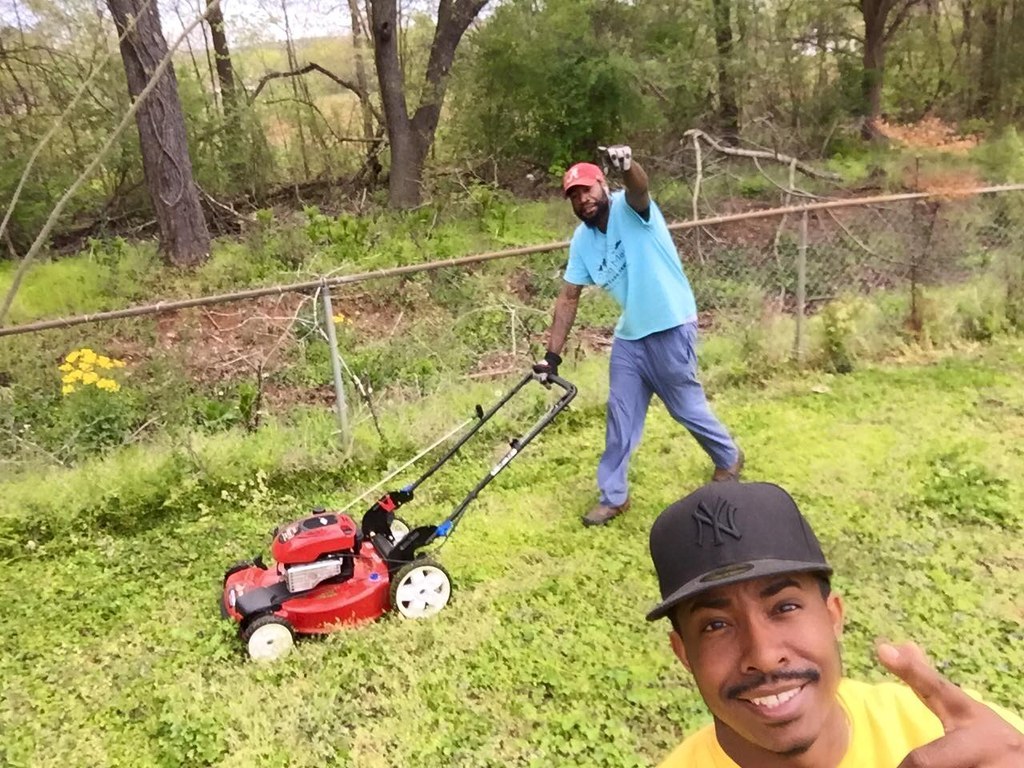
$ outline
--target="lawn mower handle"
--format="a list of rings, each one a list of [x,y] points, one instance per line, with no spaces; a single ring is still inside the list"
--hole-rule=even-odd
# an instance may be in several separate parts
[[[362,525],[365,536],[371,536],[376,532],[390,530],[390,514],[405,502],[412,499],[414,490],[446,462],[499,410],[525,386],[534,380],[549,388],[553,384],[563,390],[563,394],[534,425],[525,435],[510,441],[510,449],[503,457],[476,485],[448,517],[436,526],[430,525],[417,527],[392,547],[389,539],[379,542],[381,553],[393,569],[416,558],[416,550],[427,545],[437,538],[449,535],[460,520],[466,509],[486,485],[510,463],[569,403],[577,394],[576,386],[558,376],[549,373],[541,374],[530,371],[485,414],[477,404],[478,422],[416,481],[379,499],[364,516]]]
[[[422,483],[428,479],[456,453],[469,440],[511,399],[526,385],[533,379],[545,383],[538,374],[531,371],[527,374],[500,400],[485,413],[479,404],[476,408],[477,422],[430,467],[415,481],[405,486],[401,490],[411,495]],[[557,385],[569,395],[566,404],[575,396],[577,390],[575,386],[564,379],[552,374],[546,374],[546,380]]]
[[[536,380],[549,389],[554,384],[565,391],[545,417],[532,431],[517,440],[512,439],[512,450],[505,460],[506,464],[558,414],[577,393],[577,388],[559,376],[552,374],[540,374],[530,371],[491,408],[485,413],[477,403],[476,412],[476,423],[468,430],[434,463],[414,481],[384,495],[373,504],[362,517],[361,529],[364,536],[369,537],[376,532],[390,530],[395,510],[413,499],[417,488],[456,454],[467,441],[514,397],[516,393],[530,382]],[[451,516],[442,522],[440,526],[446,526],[439,535],[433,526],[425,526],[426,530],[420,531],[417,537],[410,537],[407,549],[396,552],[396,557],[412,556],[412,547],[421,547],[438,536],[445,536],[462,512],[490,480],[503,469],[503,464],[481,481],[459,507],[454,522]]]
[[[523,437],[510,441],[510,449],[477,484],[445,520],[440,523],[424,545],[436,538],[449,535],[458,523],[470,503],[475,500],[484,487],[488,484],[542,431],[546,428],[577,394],[576,386],[559,376],[550,373],[540,374],[529,372],[491,413],[509,400],[515,393],[532,380],[536,380],[545,385],[554,384],[563,390],[563,394],[534,425]]]

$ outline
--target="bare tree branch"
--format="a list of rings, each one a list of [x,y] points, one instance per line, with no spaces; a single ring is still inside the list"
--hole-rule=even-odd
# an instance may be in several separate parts
[[[367,94],[359,85],[341,77],[314,62],[310,62],[303,67],[292,71],[267,73],[260,80],[249,101],[254,101],[268,82],[274,79],[290,77],[298,77],[314,71],[321,73],[339,85],[355,94],[365,103],[369,103]],[[383,123],[383,119],[379,111],[370,102],[370,107],[374,117],[379,123]]]
[[[795,164],[795,168],[805,175],[815,178],[837,181],[841,178],[838,174],[818,170],[792,157],[776,152],[752,150],[730,147],[724,145],[716,139],[703,131],[698,129],[690,129],[684,133],[683,141],[701,139],[715,150],[723,154],[742,157],[773,160],[785,165]]]
[[[888,43],[897,30],[901,27],[908,17],[911,10],[916,6],[920,4],[922,0],[905,0],[904,4],[898,10],[885,31],[883,37],[884,41]]]

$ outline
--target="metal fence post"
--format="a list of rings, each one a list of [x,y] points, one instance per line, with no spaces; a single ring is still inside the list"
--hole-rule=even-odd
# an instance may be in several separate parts
[[[341,359],[338,347],[330,289],[327,285],[323,284],[321,288],[321,293],[325,317],[324,322],[331,355],[332,371],[336,402],[336,410],[342,442],[346,443],[349,435],[348,416],[341,366]]]
[[[805,335],[806,285],[806,256],[808,240],[808,213],[806,209],[802,212],[800,226],[800,237],[797,254],[796,318],[796,324],[794,348],[795,359],[798,365],[802,365],[804,361]]]

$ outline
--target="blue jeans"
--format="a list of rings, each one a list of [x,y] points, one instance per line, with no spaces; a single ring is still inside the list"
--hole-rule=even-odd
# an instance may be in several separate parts
[[[697,378],[697,360],[696,356],[697,324],[691,322],[635,340],[613,339],[610,366],[610,390],[607,408],[606,447],[598,466],[597,475],[601,503],[615,506],[623,504],[628,496],[627,470],[630,457],[639,445],[651,396],[657,394],[673,418],[687,428],[718,468],[730,468],[738,459],[738,449],[728,432],[711,411],[702,387]]]

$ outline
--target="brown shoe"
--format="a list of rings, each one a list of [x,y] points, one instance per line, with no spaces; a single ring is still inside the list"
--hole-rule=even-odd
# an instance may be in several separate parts
[[[623,504],[616,506],[602,504],[598,504],[585,515],[582,518],[583,525],[588,527],[604,525],[619,515],[628,510],[630,503],[629,497]]]
[[[743,452],[740,448],[737,461],[731,466],[727,468],[720,468],[716,467],[713,473],[712,481],[718,482],[739,480],[745,461],[745,457]]]

